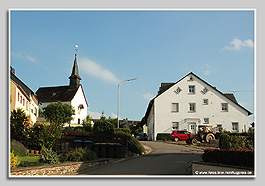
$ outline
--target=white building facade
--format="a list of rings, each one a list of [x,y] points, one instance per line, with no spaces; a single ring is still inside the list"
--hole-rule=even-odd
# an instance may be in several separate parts
[[[69,77],[70,81],[69,85],[65,86],[49,87],[40,87],[37,91],[36,93],[40,102],[39,106],[40,110],[44,110],[42,109],[50,104],[50,103],[59,101],[65,104],[65,103],[70,105],[73,106],[73,107],[75,111],[75,115],[72,115],[73,119],[70,124],[72,125],[70,126],[77,126],[81,125],[82,121],[86,118],[88,105],[82,85],[81,83],[80,85],[81,76],[80,78],[78,69],[77,60],[77,56],[75,53],[75,58],[71,76]]]
[[[20,109],[24,110],[25,114],[30,117],[30,121],[33,125],[36,121],[38,116],[38,101],[37,97],[34,92],[17,77],[16,78],[15,71],[11,66],[10,77],[10,84],[9,88],[10,92],[10,111],[17,110],[15,109]]]
[[[169,83],[161,84],[160,90],[155,98],[150,101],[145,117],[148,130],[148,134],[149,140],[156,140],[157,134],[160,133],[170,133],[174,130],[187,130],[193,133],[196,133],[198,129],[198,125],[210,125],[217,130],[224,130],[234,132],[245,132],[248,130],[249,126],[248,116],[252,114],[242,106],[238,104],[233,94],[224,94],[194,74],[190,73],[176,83]]]

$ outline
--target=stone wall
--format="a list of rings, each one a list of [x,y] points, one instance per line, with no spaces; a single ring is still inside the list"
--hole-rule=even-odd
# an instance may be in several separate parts
[[[19,168],[11,169],[10,173],[10,177],[17,176],[42,176],[61,175],[76,175],[87,169],[95,167],[109,163],[110,159],[99,159],[101,160],[97,160],[85,162],[73,162],[50,165],[47,165],[35,167],[31,167]]]

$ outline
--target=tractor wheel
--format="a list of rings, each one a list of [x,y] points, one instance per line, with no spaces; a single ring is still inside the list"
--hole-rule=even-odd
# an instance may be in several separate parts
[[[195,137],[193,140],[192,138],[192,142],[191,140],[192,145],[196,145],[197,143],[197,139]]]
[[[174,141],[178,142],[176,141],[179,141],[179,139],[180,138],[176,137],[175,136]]]
[[[206,136],[206,142],[209,143],[211,141],[209,140],[214,140],[215,138],[214,134],[210,133],[209,132]]]

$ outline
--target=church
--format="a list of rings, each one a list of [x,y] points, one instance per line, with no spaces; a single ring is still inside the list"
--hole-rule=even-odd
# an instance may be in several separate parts
[[[73,119],[71,122],[71,126],[76,126],[80,125],[87,115],[87,111],[88,105],[82,85],[80,82],[81,81],[81,77],[79,75],[77,60],[77,54],[75,54],[74,64],[73,67],[72,72],[69,78],[69,85],[64,86],[42,87],[39,88],[36,93],[39,101],[39,108],[41,111],[43,107],[45,107],[51,103],[60,101],[60,102],[69,104],[73,107],[75,111],[75,115],[72,115]]]

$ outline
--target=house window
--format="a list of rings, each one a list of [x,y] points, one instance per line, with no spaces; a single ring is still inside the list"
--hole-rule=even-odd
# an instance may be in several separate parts
[[[23,106],[25,106],[25,98],[23,98]]]
[[[239,123],[236,122],[232,123],[232,131],[234,132],[238,132],[239,131],[238,124]]]
[[[174,112],[179,112],[179,104],[177,103],[172,103],[172,107],[171,111]]]
[[[26,99],[26,110],[28,110],[28,101]]]
[[[222,124],[217,124],[217,128],[220,133],[222,130]]]
[[[205,124],[209,124],[209,118],[204,118],[204,122]]]
[[[80,124],[80,120],[81,121],[79,117],[78,119],[78,124]]]
[[[20,102],[22,105],[22,96],[20,94]]]
[[[18,91],[18,102],[20,98],[20,93]]]
[[[194,103],[189,103],[189,112],[196,112],[196,104]]]
[[[222,111],[227,112],[228,112],[228,103],[222,103]]]
[[[172,122],[172,129],[174,130],[178,130],[179,128],[179,122]]]
[[[190,85],[189,88],[189,94],[195,94],[195,86],[194,85]]]
[[[203,105],[208,105],[208,99],[203,99]]]

